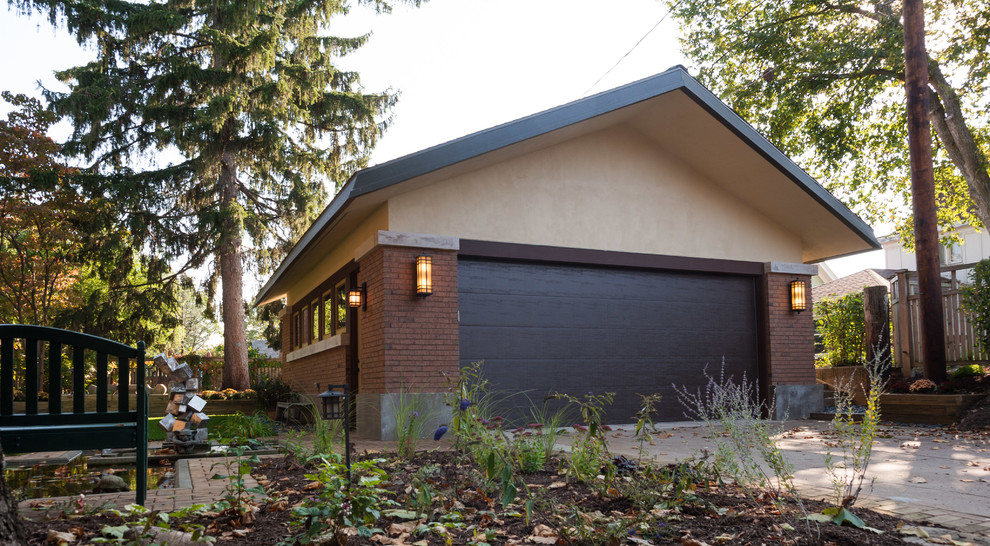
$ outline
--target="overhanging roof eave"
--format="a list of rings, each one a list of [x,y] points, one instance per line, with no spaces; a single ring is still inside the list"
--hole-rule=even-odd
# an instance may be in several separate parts
[[[254,307],[266,303],[271,299],[273,289],[278,282],[295,261],[305,252],[326,226],[330,225],[343,211],[347,202],[353,199],[353,191],[355,178],[353,175],[334,197],[324,210],[292,248],[280,265],[271,276],[268,281],[259,291],[254,302]]]

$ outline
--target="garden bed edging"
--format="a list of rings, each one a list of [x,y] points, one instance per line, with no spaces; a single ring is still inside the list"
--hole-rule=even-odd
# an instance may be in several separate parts
[[[957,421],[964,411],[983,398],[985,394],[883,394],[880,398],[881,420],[907,423],[926,424],[951,424]]]

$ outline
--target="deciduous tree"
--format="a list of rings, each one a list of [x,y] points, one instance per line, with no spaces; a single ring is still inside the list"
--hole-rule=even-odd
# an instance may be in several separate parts
[[[38,99],[4,92],[2,98],[16,108],[0,124],[0,261],[0,322],[51,325],[55,316],[73,303],[72,285],[76,282],[79,262],[78,255],[83,237],[75,218],[86,213],[85,204],[65,180],[73,171],[55,160],[59,147],[46,133],[56,119],[52,113],[45,111]]]
[[[910,179],[904,100],[904,34],[901,15],[902,3],[897,0],[844,1],[796,0],[779,2],[758,0],[667,0],[683,29],[682,44],[685,54],[700,66],[699,78],[786,153],[794,157],[820,181],[874,223],[897,222],[909,232]],[[940,224],[967,223],[990,225],[990,177],[987,170],[988,132],[987,100],[990,69],[990,3],[986,0],[926,0],[928,33],[930,113],[936,139],[935,167]]]
[[[16,7],[44,11],[55,21],[63,20],[80,41],[92,40],[100,54],[95,62],[57,75],[72,88],[68,93],[47,92],[56,112],[72,120],[74,131],[64,150],[86,158],[88,171],[113,176],[115,197],[131,220],[131,233],[161,257],[187,257],[187,268],[207,264],[213,274],[207,285],[211,292],[220,278],[225,345],[224,386],[241,389],[249,387],[242,290],[243,266],[248,260],[264,271],[279,260],[326,200],[325,183],[340,186],[352,172],[366,164],[367,154],[385,128],[394,93],[364,93],[356,73],[336,68],[336,59],[361,46],[369,36],[349,38],[329,36],[326,30],[334,17],[347,14],[349,3],[342,0],[267,1],[181,0],[167,2],[44,0],[11,0]],[[365,0],[381,11],[391,8],[386,0]]]
[[[80,172],[61,163],[58,146],[47,134],[57,117],[34,98],[3,93],[3,98],[16,107],[0,125],[0,299],[0,322],[35,324],[72,329],[133,344],[143,339],[150,346],[166,338],[167,331],[178,322],[173,311],[176,305],[175,280],[165,260],[141,254],[141,244],[132,237],[108,190],[116,181]]]

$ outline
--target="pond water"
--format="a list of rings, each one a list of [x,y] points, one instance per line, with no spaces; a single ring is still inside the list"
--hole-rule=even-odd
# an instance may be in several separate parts
[[[87,466],[87,456],[79,456],[67,465],[39,465],[24,467],[9,467],[4,470],[4,476],[15,498],[20,500],[62,496],[72,496],[92,493],[101,472],[111,473],[123,479],[133,491],[136,486],[137,469],[133,466],[100,466],[91,468]],[[148,490],[174,487],[174,473],[171,466],[149,466],[147,484]]]

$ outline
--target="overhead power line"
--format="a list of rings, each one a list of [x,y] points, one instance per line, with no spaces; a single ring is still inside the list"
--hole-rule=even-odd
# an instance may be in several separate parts
[[[619,60],[600,77],[582,94],[582,98],[588,95],[589,92],[593,89],[606,77],[627,57],[654,31],[658,28],[661,24],[683,0],[678,0],[642,38],[633,45],[631,49],[624,54]]]

